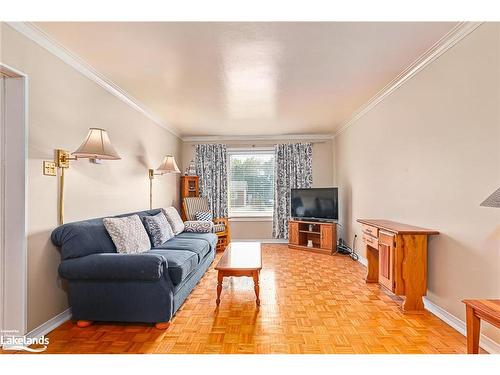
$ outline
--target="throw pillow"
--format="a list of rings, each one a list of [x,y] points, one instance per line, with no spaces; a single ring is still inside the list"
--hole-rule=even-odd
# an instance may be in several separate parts
[[[214,228],[214,225],[212,221],[186,221],[185,223],[184,221],[185,229],[183,229],[187,232],[208,233],[212,233]]]
[[[167,220],[171,227],[175,235],[176,235],[184,231],[184,223],[176,209],[173,207],[168,207],[164,209],[162,207],[162,213],[166,216]]]
[[[133,254],[142,253],[151,249],[151,244],[148,235],[138,215],[135,214],[130,216],[117,218],[104,218],[103,221],[105,227],[112,239],[118,253]]]
[[[167,220],[166,216],[161,212],[156,215],[152,216],[147,216],[143,217],[144,225],[150,237],[151,242],[153,247],[156,247],[164,243],[175,236],[170,225]]]
[[[201,221],[212,221],[213,217],[211,212],[207,212],[201,211],[195,214],[196,220]]]

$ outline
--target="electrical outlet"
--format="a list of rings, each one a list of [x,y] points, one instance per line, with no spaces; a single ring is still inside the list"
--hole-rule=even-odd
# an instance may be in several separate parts
[[[55,162],[49,161],[44,161],[43,164],[43,174],[47,176],[56,176],[56,166]]]

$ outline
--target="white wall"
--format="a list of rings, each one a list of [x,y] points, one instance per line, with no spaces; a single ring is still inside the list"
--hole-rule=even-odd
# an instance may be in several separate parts
[[[345,227],[345,236],[350,241],[354,233],[361,234],[360,226],[355,221],[359,218],[383,218],[439,230],[441,234],[430,239],[428,265],[428,296],[431,301],[461,319],[465,320],[465,310],[461,300],[467,298],[500,298],[500,209],[480,207],[480,203],[500,185],[500,24],[488,23],[481,26],[415,76],[342,133],[335,138],[335,179],[340,189],[340,218]],[[484,324],[484,332],[498,342],[500,338],[499,332]]]

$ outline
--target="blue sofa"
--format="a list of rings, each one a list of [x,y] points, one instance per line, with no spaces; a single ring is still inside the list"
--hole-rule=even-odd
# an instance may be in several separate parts
[[[59,276],[68,281],[69,304],[72,310],[73,319],[81,321],[137,322],[157,323],[169,322],[179,308],[207,270],[214,259],[217,240],[217,236],[212,233],[193,233],[183,232],[161,245],[141,254],[119,254],[103,223],[103,218],[100,218],[65,224],[52,231],[51,239],[55,246],[60,247],[62,260],[59,267]],[[156,209],[134,213],[141,217],[158,214],[160,210]],[[135,214],[131,213],[117,216],[121,217]]]

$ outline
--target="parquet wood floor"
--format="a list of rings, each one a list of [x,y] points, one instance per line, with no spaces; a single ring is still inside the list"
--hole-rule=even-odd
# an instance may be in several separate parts
[[[341,255],[333,256],[288,249],[286,245],[264,244],[263,248],[263,265],[260,282],[261,307],[256,307],[253,284],[250,278],[225,278],[220,306],[216,309],[217,272],[213,269],[215,262],[175,316],[169,329],[163,332],[145,324],[114,324],[98,323],[82,330],[72,322],[67,322],[49,334],[50,344],[46,353],[309,353],[466,353],[466,338],[427,311],[421,315],[405,315],[401,313],[395,300],[377,285],[364,283],[365,268],[361,264]]]

